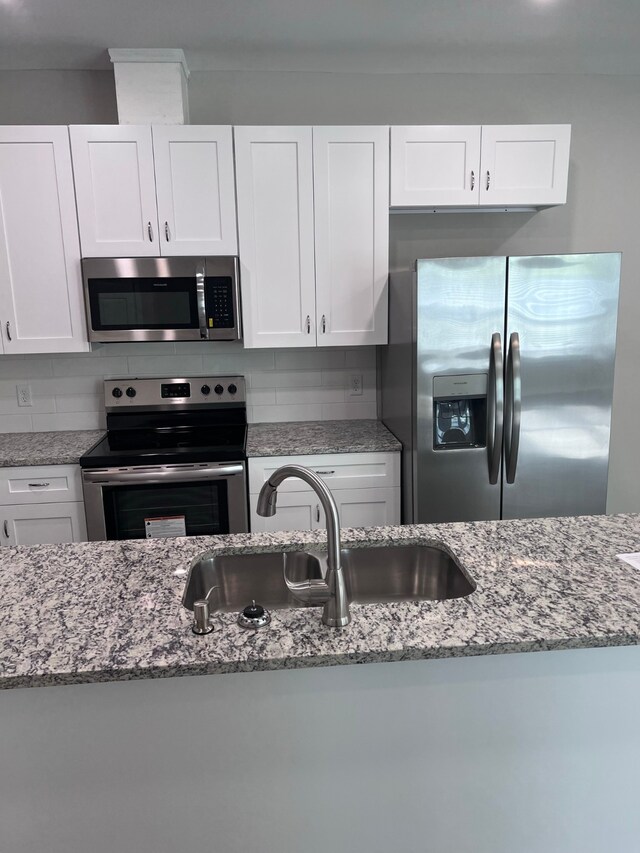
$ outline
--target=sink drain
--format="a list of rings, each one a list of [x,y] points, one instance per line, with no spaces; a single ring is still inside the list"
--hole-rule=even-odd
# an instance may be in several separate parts
[[[251,604],[245,607],[238,617],[237,622],[240,626],[246,629],[258,629],[268,626],[271,620],[269,612],[259,604],[256,604],[254,599]]]

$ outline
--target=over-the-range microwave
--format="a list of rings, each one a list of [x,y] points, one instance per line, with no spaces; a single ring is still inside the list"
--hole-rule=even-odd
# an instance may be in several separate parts
[[[213,340],[228,341],[241,339],[238,257],[198,257],[144,258],[90,258],[82,260],[85,302],[90,342]]]

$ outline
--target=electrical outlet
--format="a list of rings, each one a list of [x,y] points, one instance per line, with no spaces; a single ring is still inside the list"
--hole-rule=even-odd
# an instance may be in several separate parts
[[[350,378],[349,395],[354,396],[358,396],[362,395],[363,391],[363,379],[362,374],[352,374]]]
[[[33,405],[32,401],[32,397],[31,388],[29,384],[22,384],[16,386],[17,396],[18,402],[18,406],[23,407],[30,407]]]

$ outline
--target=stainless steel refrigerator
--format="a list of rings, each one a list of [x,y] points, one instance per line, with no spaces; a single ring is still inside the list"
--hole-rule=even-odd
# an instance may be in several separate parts
[[[391,274],[389,346],[379,348],[380,415],[403,444],[403,522],[408,523],[592,514],[605,513],[621,254],[602,253],[553,256],[462,258],[417,261],[415,271]]]

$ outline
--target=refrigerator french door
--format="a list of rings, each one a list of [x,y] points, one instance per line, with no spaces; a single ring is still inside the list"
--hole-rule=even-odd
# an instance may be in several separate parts
[[[606,505],[609,441],[616,335],[620,256],[617,252],[555,256],[464,258],[417,261],[415,275],[392,275],[390,290],[390,345],[380,356],[382,418],[403,442],[403,521],[416,523],[604,513]]]

